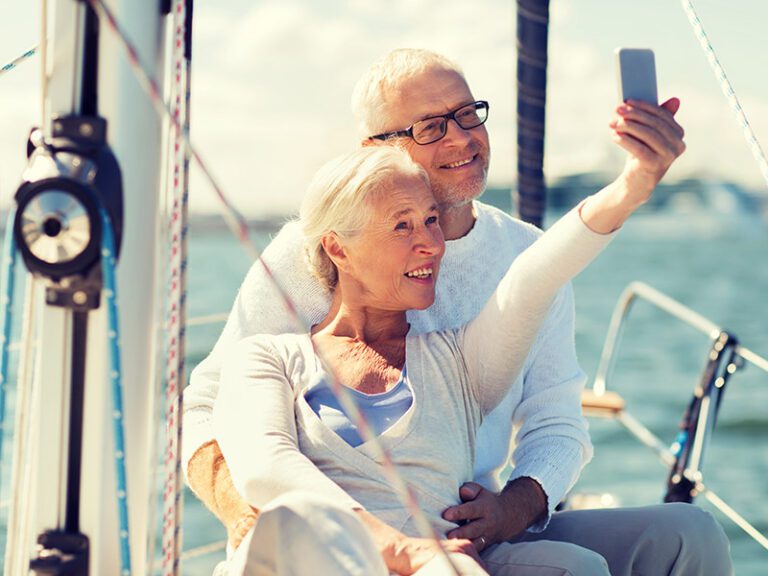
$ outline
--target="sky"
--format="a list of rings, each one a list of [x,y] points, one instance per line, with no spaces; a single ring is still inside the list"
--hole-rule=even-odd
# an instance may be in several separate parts
[[[192,115],[192,139],[233,203],[250,217],[294,213],[313,174],[324,162],[356,145],[357,137],[349,103],[355,81],[374,60],[395,47],[423,47],[444,53],[461,64],[476,98],[491,101],[488,125],[493,153],[489,176],[491,186],[514,186],[516,159],[515,120],[515,2],[511,0],[279,0],[222,0],[195,3]],[[683,105],[677,117],[686,130],[687,151],[666,176],[670,182],[691,176],[732,180],[768,195],[766,184],[688,22],[680,2],[671,0],[551,0],[550,56],[545,170],[549,179],[578,172],[597,171],[618,175],[625,155],[610,141],[608,123],[618,98],[613,49],[620,46],[652,48],[655,52],[660,98],[679,97]],[[768,3],[763,0],[694,0],[698,13],[759,140],[768,150]],[[25,138],[40,116],[40,61],[36,57],[0,79],[0,206],[8,205],[24,166]],[[31,1],[6,5],[0,25],[0,64],[5,64],[39,42],[39,2]],[[192,171],[192,210],[217,211],[217,198],[196,169]]]

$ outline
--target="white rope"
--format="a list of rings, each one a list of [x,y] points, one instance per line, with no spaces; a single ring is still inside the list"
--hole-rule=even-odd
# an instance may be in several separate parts
[[[37,51],[37,47],[33,47],[21,55],[10,62],[0,67],[0,76],[16,68],[20,64],[35,55]]]
[[[222,540],[184,551],[180,558],[185,561],[206,555],[226,549],[227,540]]]
[[[48,0],[41,0],[41,35],[40,39],[41,61],[41,117],[45,123],[46,113],[46,103],[48,92],[48,71],[47,67],[48,49],[47,35],[48,15]]]
[[[220,323],[225,323],[228,318],[228,313],[218,313],[187,319],[187,327],[197,326],[201,326]]]
[[[171,128],[169,142],[172,146],[170,177],[165,180],[172,190],[173,205],[169,232],[170,256],[167,296],[166,344],[166,423],[165,480],[163,492],[162,551],[162,576],[178,576],[180,568],[182,525],[182,479],[180,458],[182,435],[181,424],[182,390],[185,380],[185,339],[186,295],[188,184],[188,150],[182,134],[189,132],[188,100],[186,96],[186,86],[189,70],[185,63],[186,36],[186,0],[175,0],[172,4],[173,24],[170,95],[172,110],[176,122]]]
[[[764,179],[768,186],[768,161],[752,128],[733,88],[727,77],[724,69],[720,63],[713,47],[704,30],[703,25],[693,5],[692,0],[681,0],[682,6],[694,30],[696,36],[707,57],[722,91],[726,97],[733,112],[743,132],[748,145],[759,167]]]

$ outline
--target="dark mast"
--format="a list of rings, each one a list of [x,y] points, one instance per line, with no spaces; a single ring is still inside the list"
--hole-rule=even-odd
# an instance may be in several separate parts
[[[518,163],[517,210],[520,218],[541,228],[546,204],[546,190],[543,168],[544,151],[548,25],[549,19],[549,0],[517,0],[517,123]]]

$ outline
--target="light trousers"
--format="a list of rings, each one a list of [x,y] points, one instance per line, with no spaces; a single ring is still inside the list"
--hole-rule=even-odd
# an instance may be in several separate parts
[[[466,555],[452,555],[453,563],[462,576],[635,576],[729,576],[733,574],[728,541],[721,527],[708,512],[689,504],[664,504],[644,507],[559,512],[554,514],[546,530],[537,534],[527,533],[517,540],[492,546],[483,551],[484,569]],[[256,524],[227,564],[227,570],[215,573],[230,576],[315,576],[334,575],[387,576],[387,570],[364,526],[355,513],[310,495],[293,493],[277,499],[263,510]],[[417,572],[417,576],[439,576],[455,574],[444,558],[436,558]]]

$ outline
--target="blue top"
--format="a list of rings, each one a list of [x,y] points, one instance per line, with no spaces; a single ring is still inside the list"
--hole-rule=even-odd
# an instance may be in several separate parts
[[[399,381],[388,391],[378,394],[366,394],[350,388],[348,390],[376,436],[381,435],[406,413],[413,403],[413,396],[404,366]],[[306,401],[324,424],[352,447],[357,447],[363,443],[356,426],[341,406],[333,392],[327,379],[323,373],[305,394]]]

